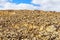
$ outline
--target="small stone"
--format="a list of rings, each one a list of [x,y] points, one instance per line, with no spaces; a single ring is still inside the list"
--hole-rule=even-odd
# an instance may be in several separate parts
[[[2,40],[1,36],[0,39],[1,40]]]
[[[19,29],[19,28],[18,24],[16,24],[12,27],[18,29]]]
[[[17,13],[13,12],[11,13],[9,14],[12,15],[16,14]]]
[[[26,38],[25,38],[24,40],[30,40]]]
[[[53,26],[55,25],[50,25],[52,26],[48,26],[46,29],[47,32],[52,32],[56,30],[57,29]]]
[[[38,27],[39,26],[33,25],[33,29],[38,28]]]
[[[26,18],[25,16],[24,18]]]
[[[28,24],[26,23],[24,23],[24,26],[28,26]]]
[[[29,29],[32,29],[33,28],[31,24],[28,25]]]
[[[0,28],[0,32],[2,29],[3,28]]]
[[[25,39],[20,39],[23,40]]]
[[[41,35],[37,35],[38,38],[41,38]]]
[[[36,37],[33,37],[32,40],[37,40]]]
[[[38,28],[38,26],[30,24],[29,27],[29,29],[33,29]]]
[[[40,30],[41,32],[44,28],[44,26],[40,26]]]
[[[35,35],[32,33],[31,36],[32,37]]]
[[[1,33],[0,31],[0,38],[3,34],[2,31]]]

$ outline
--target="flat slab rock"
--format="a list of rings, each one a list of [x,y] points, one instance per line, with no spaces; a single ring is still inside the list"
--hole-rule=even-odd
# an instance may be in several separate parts
[[[46,11],[39,10],[41,11],[37,10],[0,10],[0,40],[60,40],[60,12],[55,12],[49,11],[50,12]]]

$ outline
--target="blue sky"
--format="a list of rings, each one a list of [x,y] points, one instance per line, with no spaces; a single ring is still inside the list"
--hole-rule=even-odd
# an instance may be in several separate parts
[[[41,6],[39,4],[35,4],[31,3],[33,1],[31,0],[13,0],[9,2],[13,3],[20,4],[20,3],[31,4],[35,6]]]
[[[40,6],[39,4],[32,3],[33,0],[0,0],[0,10],[11,10],[9,9],[14,10],[19,10],[23,9],[32,10],[38,10]]]
[[[24,9],[31,10],[38,10],[51,11],[59,11],[60,13],[60,0],[0,0],[0,10],[26,10]]]
[[[10,2],[18,4],[23,3],[25,3],[30,4],[32,0],[13,0]]]

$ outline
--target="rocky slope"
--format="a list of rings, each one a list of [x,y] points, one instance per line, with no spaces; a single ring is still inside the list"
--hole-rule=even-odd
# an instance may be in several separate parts
[[[37,10],[0,10],[0,40],[60,40],[60,12],[56,12],[48,11],[50,12],[46,11],[43,11],[39,10],[41,11]]]

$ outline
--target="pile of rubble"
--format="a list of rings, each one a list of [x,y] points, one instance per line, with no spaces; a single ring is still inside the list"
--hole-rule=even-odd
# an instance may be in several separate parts
[[[60,40],[60,13],[58,12],[54,12],[50,11],[50,12],[45,11],[33,10],[4,10],[6,11],[2,10],[4,11],[0,11],[0,40]]]

